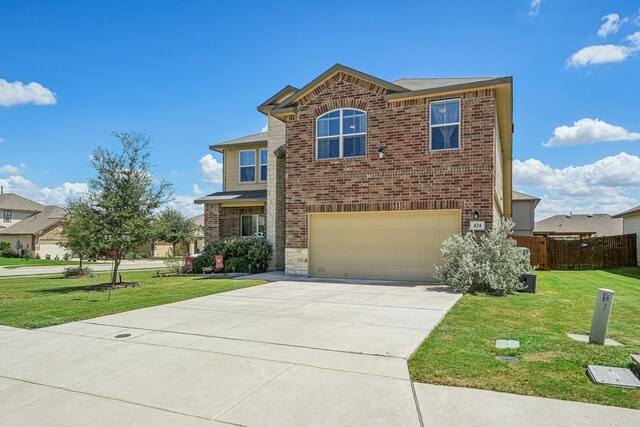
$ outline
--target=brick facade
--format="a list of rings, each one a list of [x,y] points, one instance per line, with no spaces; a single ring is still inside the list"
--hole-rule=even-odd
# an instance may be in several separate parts
[[[339,73],[299,100],[296,114],[288,117],[286,124],[286,249],[303,249],[308,247],[307,212],[388,211],[422,209],[460,209],[462,213],[462,227],[467,230],[473,211],[479,211],[481,220],[491,225],[493,219],[495,96],[493,89],[476,90],[436,97],[390,102],[384,100],[384,88],[343,73]],[[316,160],[315,120],[319,115],[336,108],[358,108],[367,112],[366,157]],[[429,102],[436,99],[461,98],[460,150],[429,152]],[[382,159],[377,156],[379,148],[385,148],[387,153]]]

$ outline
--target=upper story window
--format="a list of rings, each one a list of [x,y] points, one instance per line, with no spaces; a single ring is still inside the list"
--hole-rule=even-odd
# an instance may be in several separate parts
[[[268,149],[264,148],[259,150],[260,154],[260,181],[267,181],[267,177],[268,153]]]
[[[366,152],[366,137],[367,115],[364,111],[352,109],[341,109],[329,112],[317,118],[316,122],[317,142],[316,149],[317,159],[323,159],[365,156]]]
[[[435,101],[430,103],[430,150],[434,151],[439,150],[460,149],[460,99],[450,99],[452,100]]]
[[[240,182],[245,183],[256,182],[256,150],[243,150],[239,152],[240,156]]]
[[[12,211],[10,210],[4,210],[4,216],[3,214],[4,222],[11,222],[12,218]]]

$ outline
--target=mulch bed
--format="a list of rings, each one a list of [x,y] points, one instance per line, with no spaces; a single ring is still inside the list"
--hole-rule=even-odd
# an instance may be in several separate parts
[[[84,290],[89,291],[93,291],[97,290],[99,291],[103,290],[128,288],[139,287],[143,285],[143,283],[133,282],[123,282],[119,283],[113,284],[110,283],[106,283],[85,287]]]

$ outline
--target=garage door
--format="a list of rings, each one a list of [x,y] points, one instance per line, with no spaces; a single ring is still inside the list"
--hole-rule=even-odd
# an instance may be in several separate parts
[[[70,252],[66,248],[59,246],[56,241],[55,243],[40,243],[39,250],[37,251],[41,258],[45,258],[49,254],[52,260],[57,256],[62,260],[66,252]]]
[[[442,241],[452,234],[460,232],[460,210],[432,210],[424,211],[309,214],[309,247],[310,275],[321,277],[346,278],[363,278],[393,280],[428,280],[433,278],[434,266],[441,263],[441,254],[440,250]]]

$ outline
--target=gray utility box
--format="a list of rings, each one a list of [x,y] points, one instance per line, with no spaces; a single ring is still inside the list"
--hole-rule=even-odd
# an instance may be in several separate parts
[[[536,276],[537,275],[528,273],[521,276],[520,275],[520,280],[523,285],[523,288],[518,290],[521,292],[525,292],[534,293],[536,292]]]

